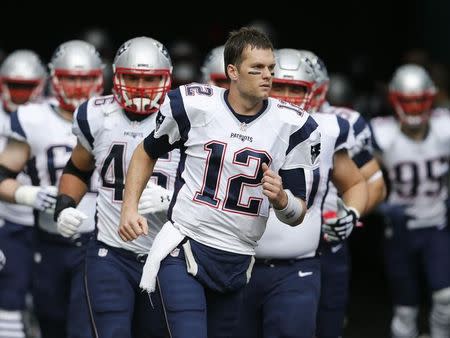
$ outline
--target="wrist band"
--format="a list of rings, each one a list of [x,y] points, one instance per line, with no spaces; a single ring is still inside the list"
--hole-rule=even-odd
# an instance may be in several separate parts
[[[286,207],[283,209],[278,209],[274,208],[275,214],[280,221],[289,225],[294,226],[298,224],[298,221],[301,216],[303,212],[303,207],[299,200],[292,194],[290,190],[285,189],[287,196],[288,201]]]
[[[377,170],[372,176],[368,178],[367,183],[371,183],[377,180],[383,176],[382,172],[381,170]]]

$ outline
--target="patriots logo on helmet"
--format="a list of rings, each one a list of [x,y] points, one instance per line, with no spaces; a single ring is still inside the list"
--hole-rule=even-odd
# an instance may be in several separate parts
[[[321,143],[317,143],[317,144],[311,146],[311,159],[312,163],[316,163],[315,162],[320,153],[321,145]]]
[[[129,42],[127,42],[123,44],[120,48],[117,53],[117,56],[119,56],[125,52],[129,47],[131,43]]]
[[[166,47],[161,43],[157,41],[154,41],[155,46],[156,46],[165,57],[170,60],[171,59],[168,51]]]

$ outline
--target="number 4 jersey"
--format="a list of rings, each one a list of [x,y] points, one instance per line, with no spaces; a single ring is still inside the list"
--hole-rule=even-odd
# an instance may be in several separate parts
[[[448,162],[450,151],[450,116],[447,110],[437,110],[432,115],[429,121],[429,130],[424,140],[416,141],[406,136],[400,129],[400,125],[394,117],[384,117],[376,118],[371,121],[374,140],[373,144],[376,151],[380,153],[381,160],[389,175],[390,189],[389,202],[407,206],[407,213],[413,218],[407,222],[408,228],[419,228],[444,225],[446,221],[446,201],[448,192],[447,181],[449,166]]]
[[[235,114],[227,99],[228,91],[218,87],[196,84],[190,84],[171,91],[162,106],[157,118],[155,131],[144,142],[145,149],[150,156],[157,158],[169,149],[181,148],[180,170],[169,215],[177,228],[185,235],[205,245],[229,252],[249,255],[253,254],[256,243],[264,232],[269,210],[269,201],[263,194],[261,180],[263,176],[262,163],[266,163],[273,171],[278,172],[283,179],[284,187],[290,189],[294,195],[306,198],[306,186],[302,169],[313,170],[319,166],[318,156],[320,152],[320,135],[316,122],[305,112],[298,107],[272,98],[265,100],[261,111],[251,118]]]
[[[98,188],[97,207],[97,218],[98,239],[111,246],[124,248],[137,253],[148,253],[155,236],[167,219],[166,213],[150,215],[144,215],[148,218],[149,230],[149,235],[140,237],[132,242],[124,242],[118,234],[118,230],[125,182],[126,172],[134,150],[155,127],[156,114],[152,114],[140,122],[130,120],[125,114],[121,106],[115,100],[111,95],[97,98],[93,98],[79,106],[75,114],[73,126],[73,132],[81,143],[95,158],[96,170],[100,176],[100,183]],[[179,161],[179,151],[177,150],[160,157],[155,166],[151,181],[173,192],[176,173]]]

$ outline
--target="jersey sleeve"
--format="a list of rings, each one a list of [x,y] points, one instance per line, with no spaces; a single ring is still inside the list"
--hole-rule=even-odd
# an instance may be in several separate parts
[[[101,112],[94,112],[89,103],[91,101],[85,101],[75,110],[72,126],[72,133],[75,135],[82,146],[92,153],[94,148],[95,135],[101,126],[101,119],[98,118],[98,115],[101,115]]]
[[[155,128],[144,140],[144,148],[148,155],[153,158],[156,159],[170,151],[181,146],[186,142],[191,125],[187,115],[182,95],[180,90],[178,87],[177,89],[170,91],[160,110],[157,115]]]
[[[304,124],[290,135],[289,142],[286,152],[286,158],[281,168],[283,170],[287,170],[299,168],[312,169],[312,170],[319,167],[320,143],[320,132],[318,128],[318,125],[314,119],[310,116],[308,116]]]
[[[351,156],[356,165],[360,168],[373,159],[372,134],[368,124],[362,116],[359,116],[353,125],[353,131],[355,139],[355,145],[351,149]]]
[[[93,152],[93,147],[94,139],[90,129],[89,122],[87,118],[87,110],[88,102],[86,101],[80,105],[75,111],[74,116],[72,127],[72,133],[76,136],[78,140],[89,152]]]
[[[25,131],[25,126],[24,126],[21,118],[23,115],[21,109],[19,108],[20,109],[16,111],[10,114],[10,134],[9,136],[13,139],[16,140],[23,142],[27,142],[27,135]]]
[[[338,128],[339,129],[335,144],[335,149],[334,151],[336,152],[343,149],[347,149],[348,150],[354,147],[355,147],[355,138],[353,130],[350,128],[350,124],[349,121],[337,115],[335,115],[336,117]]]

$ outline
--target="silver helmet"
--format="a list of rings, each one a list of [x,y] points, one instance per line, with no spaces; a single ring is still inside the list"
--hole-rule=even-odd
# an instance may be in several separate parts
[[[435,86],[428,73],[423,67],[413,64],[406,64],[399,67],[395,72],[389,84],[389,98],[401,122],[411,127],[416,127],[426,123],[429,117],[432,104],[437,91]]]
[[[324,63],[317,55],[312,52],[308,50],[300,50],[301,54],[309,59],[313,64],[316,76],[314,93],[313,93],[310,105],[310,110],[314,112],[318,110],[321,106],[324,103],[329,86],[329,78],[327,70]]]
[[[299,105],[304,109],[309,109],[310,101],[312,97],[316,77],[313,65],[309,59],[301,54],[298,50],[292,49],[280,49],[275,51],[276,63],[274,70],[273,83],[271,96]],[[291,87],[290,94],[286,93],[283,87],[284,85],[288,85]]]
[[[74,111],[79,104],[93,96],[101,95],[103,91],[103,65],[99,54],[93,45],[81,40],[71,40],[60,45],[54,52],[49,65],[53,91],[62,108],[68,111]]]
[[[164,45],[157,40],[147,37],[138,37],[127,41],[118,49],[113,63],[114,81],[114,94],[116,99],[125,110],[139,114],[150,114],[158,111],[165,98],[166,94],[170,89],[171,85],[172,63],[168,51]],[[159,77],[160,79],[157,85],[145,86],[138,84],[131,84],[125,79],[130,76],[145,77]]]
[[[202,77],[202,82],[226,88],[230,87],[229,86],[229,82],[227,78],[225,73],[224,56],[224,45],[215,48],[210,51],[207,55],[204,62],[203,66],[201,67]]]
[[[47,75],[45,68],[37,54],[30,50],[16,50],[7,56],[0,68],[1,99],[6,110],[10,112],[17,110],[19,104],[24,104],[41,96],[44,88]]]

